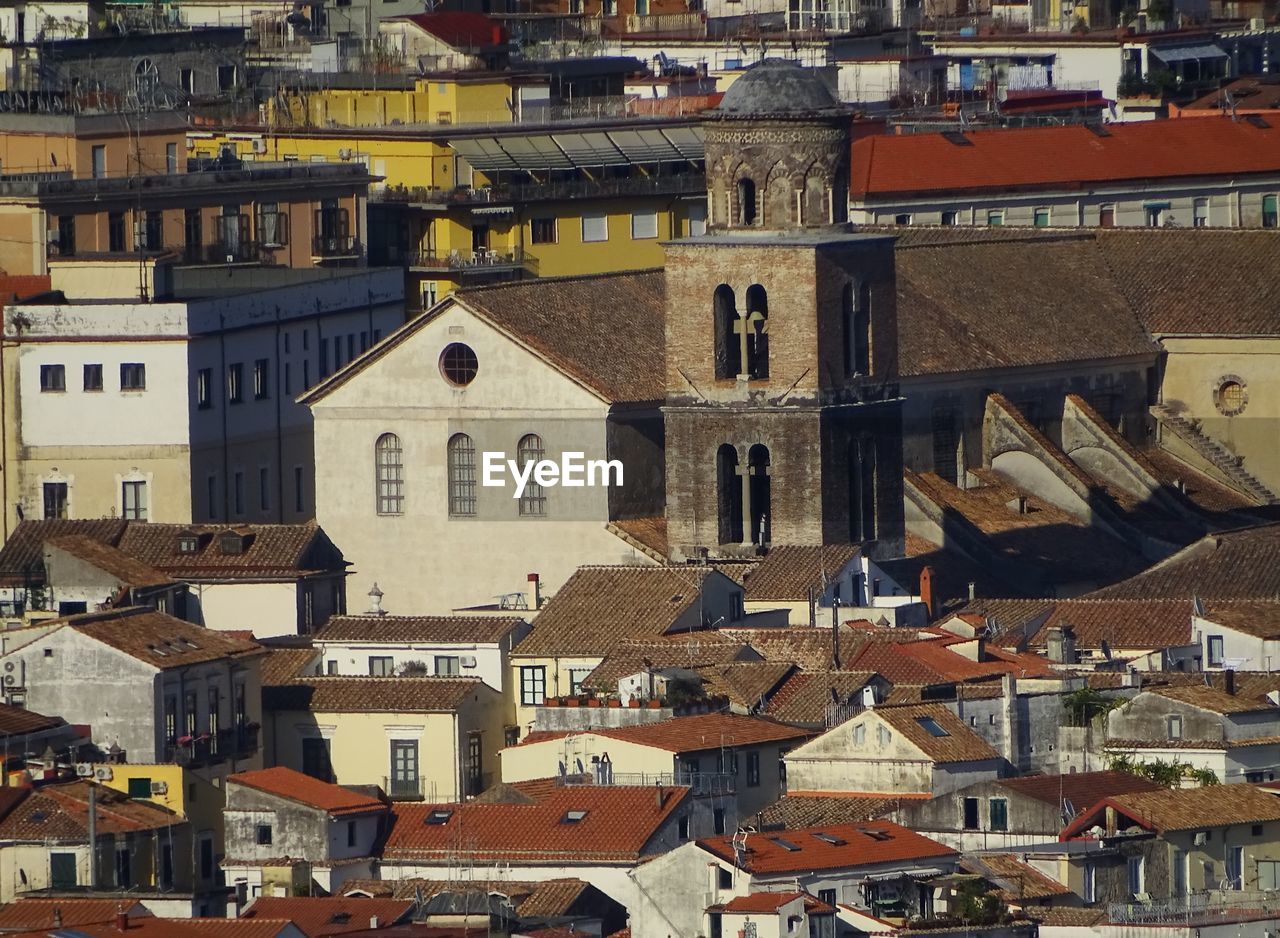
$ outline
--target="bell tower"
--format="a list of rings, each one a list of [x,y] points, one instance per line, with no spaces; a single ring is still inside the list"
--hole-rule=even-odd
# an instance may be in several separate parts
[[[666,266],[667,393],[665,411],[668,538],[674,557],[751,555],[773,544],[863,543],[885,555],[901,550],[903,536],[901,422],[897,385],[897,345],[892,237],[851,233],[846,223],[851,120],[816,71],[769,59],[739,77],[704,123],[709,210],[707,235],[668,244]]]

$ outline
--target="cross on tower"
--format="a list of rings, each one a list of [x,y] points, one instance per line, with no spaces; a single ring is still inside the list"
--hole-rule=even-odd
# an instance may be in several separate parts
[[[733,324],[733,329],[739,340],[740,352],[739,360],[741,372],[738,377],[742,378],[755,377],[756,361],[763,337],[768,331],[768,320],[766,315],[758,310],[753,310],[744,316],[738,315]]]

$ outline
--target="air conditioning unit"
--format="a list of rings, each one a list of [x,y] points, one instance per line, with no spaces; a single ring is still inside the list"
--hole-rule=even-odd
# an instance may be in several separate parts
[[[154,795],[166,795],[168,791],[167,781],[153,781],[150,786],[151,794]]]
[[[16,675],[12,674],[5,674],[4,679],[4,686],[14,686],[18,684],[18,679]]]
[[[353,155],[353,149],[344,147],[338,150],[338,155],[340,159],[345,160],[351,159]]]
[[[1208,839],[1207,832],[1202,831],[1194,833],[1193,844],[1197,846],[1202,846],[1206,844]]]
[[[475,668],[477,665],[476,657],[471,655],[465,655],[460,657],[460,666],[466,668]]]
[[[94,768],[93,775],[96,780],[103,781],[110,781],[113,777],[113,770],[108,766],[102,765]]]
[[[256,138],[251,141],[252,152],[256,154],[263,154],[267,152],[267,147],[266,140],[262,138]]]
[[[75,767],[76,775],[79,777],[92,777],[94,774],[94,766],[90,763],[77,763]]]
[[[5,662],[3,670],[7,673],[12,673],[15,669],[15,664],[12,660],[7,662]]]

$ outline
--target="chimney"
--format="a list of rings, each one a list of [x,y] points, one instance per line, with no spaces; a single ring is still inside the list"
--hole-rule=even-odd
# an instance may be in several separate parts
[[[970,581],[968,584],[968,598],[972,603],[976,598],[976,582]]]
[[[1224,689],[1227,694],[1232,695],[1236,695],[1236,675],[1234,669],[1226,669],[1223,671],[1224,681]]]
[[[925,566],[921,571],[919,579],[919,593],[922,602],[926,607],[927,618],[931,621],[937,617],[938,611],[933,580],[934,572],[932,566]]]
[[[126,931],[129,927],[129,916],[122,906],[118,906],[116,914],[116,926],[119,931]]]
[[[61,928],[63,923],[62,914],[60,907],[56,907],[53,909],[52,924],[52,928]]]
[[[662,809],[665,799],[665,792],[662,783],[659,781],[656,785],[656,804],[658,809]]]
[[[378,916],[374,915],[370,917],[369,926],[370,930],[375,930],[379,928],[379,921]]]
[[[536,611],[540,608],[541,603],[540,578],[539,573],[530,573],[527,577],[533,602],[532,608]]]
[[[1076,664],[1077,660],[1075,635],[1073,628],[1069,624],[1063,623],[1049,629],[1046,637],[1047,655],[1050,661],[1062,664]]]

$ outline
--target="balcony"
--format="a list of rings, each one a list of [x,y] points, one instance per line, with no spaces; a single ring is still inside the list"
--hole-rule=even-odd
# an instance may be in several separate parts
[[[522,249],[503,252],[483,249],[471,252],[452,251],[447,255],[422,251],[411,254],[409,258],[409,266],[411,270],[422,271],[455,271],[463,273],[479,273],[521,269],[525,266],[528,259]]]
[[[700,171],[683,174],[642,176],[598,180],[586,179],[567,180],[544,183],[510,183],[475,188],[461,187],[450,189],[417,186],[413,187],[396,186],[370,191],[370,201],[405,204],[429,208],[564,200],[597,197],[703,195],[706,191],[706,178]]]
[[[176,250],[181,254],[183,263],[190,265],[248,264],[264,262],[264,249],[260,243],[248,239],[235,242],[222,242],[205,245],[188,245]]]
[[[383,777],[383,789],[392,801],[422,801],[424,796],[424,777]]]
[[[1107,909],[1109,921],[1117,925],[1210,925],[1255,919],[1273,909],[1280,898],[1280,893],[1249,890],[1216,889],[1205,892],[1157,900],[1109,903]]]
[[[213,734],[180,737],[167,743],[164,752],[165,760],[190,769],[219,764],[228,759],[248,758],[258,750],[258,724],[248,724],[242,727],[220,730]]]
[[[353,236],[343,235],[339,236],[317,236],[312,239],[312,258],[325,260],[358,259],[362,254],[361,242]]]
[[[734,774],[717,772],[629,773],[613,772],[609,766],[592,765],[592,771],[580,774],[559,776],[557,783],[563,786],[589,785],[689,787],[694,795],[730,795],[736,793],[736,778]]]
[[[264,187],[289,186],[306,192],[322,185],[350,184],[358,189],[368,185],[371,177],[363,163],[305,163],[290,161],[272,162],[260,161],[234,165],[210,164],[206,167],[187,172],[162,173],[73,178],[69,174],[35,173],[0,176],[0,195],[70,203],[115,196],[138,200],[150,193],[160,197],[203,190],[226,193],[229,189],[260,193]]]

